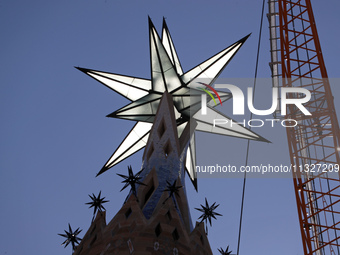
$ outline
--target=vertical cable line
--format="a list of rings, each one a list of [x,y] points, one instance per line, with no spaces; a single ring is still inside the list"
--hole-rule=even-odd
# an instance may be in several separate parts
[[[259,57],[261,42],[262,29],[264,13],[265,0],[263,0],[261,18],[259,31],[258,44],[256,62],[255,72],[254,76],[253,93],[252,98],[254,104],[255,91],[256,87],[256,83],[258,68]],[[241,204],[240,220],[239,225],[239,232],[238,236],[237,253],[235,254],[239,255],[240,242],[241,238],[241,234],[243,215],[244,204],[245,192],[246,183],[247,175],[245,170],[243,181],[242,199]],[[247,144],[246,157],[245,162],[245,166],[249,165],[248,164],[249,152],[250,145],[250,141],[248,138]],[[250,119],[252,119],[253,114],[251,111],[250,115]],[[248,128],[251,129],[251,127]]]

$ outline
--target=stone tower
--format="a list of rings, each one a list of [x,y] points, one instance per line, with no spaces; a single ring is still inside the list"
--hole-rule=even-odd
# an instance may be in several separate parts
[[[134,254],[139,255],[159,254],[176,255],[195,255],[212,254],[210,246],[205,232],[203,223],[197,223],[193,228],[185,189],[184,170],[185,153],[192,133],[196,125],[188,122],[187,126],[178,134],[172,96],[165,91],[158,108],[143,156],[143,161],[141,177],[144,184],[137,187],[137,198],[131,191],[122,207],[107,225],[106,221],[105,212],[98,214],[74,252],[74,255],[111,255],[115,254],[124,255]],[[170,196],[169,192],[165,190],[169,184],[173,184],[176,180],[176,186],[182,186],[177,194]]]

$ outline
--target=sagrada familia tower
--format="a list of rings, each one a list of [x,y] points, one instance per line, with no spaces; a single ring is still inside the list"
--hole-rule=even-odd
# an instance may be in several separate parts
[[[64,244],[72,243],[75,255],[126,255],[130,254],[141,255],[157,254],[188,255],[212,254],[205,228],[205,223],[220,214],[214,211],[218,205],[205,203],[199,211],[203,213],[200,221],[193,225],[185,189],[185,172],[197,191],[197,181],[195,169],[195,130],[222,135],[231,136],[247,139],[265,141],[262,137],[238,124],[231,127],[215,125],[209,121],[209,117],[231,119],[213,108],[232,97],[230,93],[214,90],[211,86],[248,37],[246,36],[190,70],[184,73],[167,26],[163,19],[162,37],[159,36],[149,17],[149,28],[151,80],[82,68],[78,69],[131,101],[132,102],[109,115],[111,117],[136,121],[135,125],[97,175],[103,173],[136,152],[144,148],[142,169],[135,175],[130,167],[128,176],[120,175],[125,178],[126,187],[131,185],[131,190],[122,207],[108,224],[106,220],[105,210],[101,210],[104,200],[93,195],[93,205],[98,211],[81,241],[78,237],[79,229],[73,232],[71,228],[60,235],[67,238]],[[216,95],[207,101],[207,114],[203,116],[200,112],[202,94],[207,93],[209,89]],[[231,254],[228,250],[219,249],[221,254]]]
[[[193,128],[189,121],[179,138],[178,135],[172,99],[171,95],[165,92],[160,102],[143,156],[143,163],[141,175],[144,185],[139,185],[136,189],[136,196],[131,192],[123,206],[109,223],[106,223],[105,212],[98,212],[97,216],[75,251],[74,255],[100,254],[105,255],[122,254],[183,254],[202,255],[212,253],[204,228],[204,223],[197,223],[193,228],[187,198],[184,187],[184,175],[185,167],[183,162]],[[168,187],[173,183],[180,188],[171,194]]]

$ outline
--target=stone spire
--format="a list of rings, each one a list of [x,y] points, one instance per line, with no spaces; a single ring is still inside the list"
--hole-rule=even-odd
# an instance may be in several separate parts
[[[187,198],[185,190],[184,171],[185,153],[195,124],[188,124],[185,128],[180,130],[180,138],[178,134],[175,112],[171,95],[165,92],[159,105],[143,156],[142,175],[144,185],[137,186],[137,197],[131,193],[122,207],[108,225],[106,224],[105,213],[98,213],[82,241],[76,249],[74,255],[94,255],[132,254],[139,255],[158,254],[181,255],[213,255],[204,228],[204,223],[197,223],[194,229],[192,225]],[[171,195],[166,189],[176,181],[176,187],[182,187]]]
[[[146,147],[143,155],[142,176],[142,182],[148,186],[140,186],[137,193],[138,200],[141,207],[146,218],[150,219],[157,207],[161,206],[168,196],[168,192],[164,192],[167,188],[169,184],[173,184],[176,180],[176,186],[183,186],[179,191],[178,196],[172,196],[173,202],[188,231],[192,229],[192,224],[187,199],[185,192],[185,180],[184,176],[185,168],[184,164],[185,154],[188,144],[190,136],[196,126],[188,122],[184,130],[181,130],[180,139],[178,134],[172,96],[165,92],[159,105]]]

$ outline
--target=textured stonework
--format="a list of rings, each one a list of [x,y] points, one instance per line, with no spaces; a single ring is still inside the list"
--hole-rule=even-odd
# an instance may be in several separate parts
[[[105,212],[98,214],[74,253],[76,255],[111,255],[115,254],[126,255],[130,254],[147,255],[152,254],[189,255],[212,254],[210,246],[205,232],[203,223],[197,224],[193,229],[184,183],[184,167],[183,163],[185,158],[184,152],[186,151],[192,128],[188,125],[184,130],[177,130],[175,114],[171,95],[165,92],[160,103],[143,157],[143,165],[142,180],[147,186],[140,185],[137,189],[137,198],[130,193],[126,202],[110,222],[106,225]],[[176,179],[176,186],[184,186],[179,191],[168,199],[170,192],[164,192],[169,182],[172,184]]]

